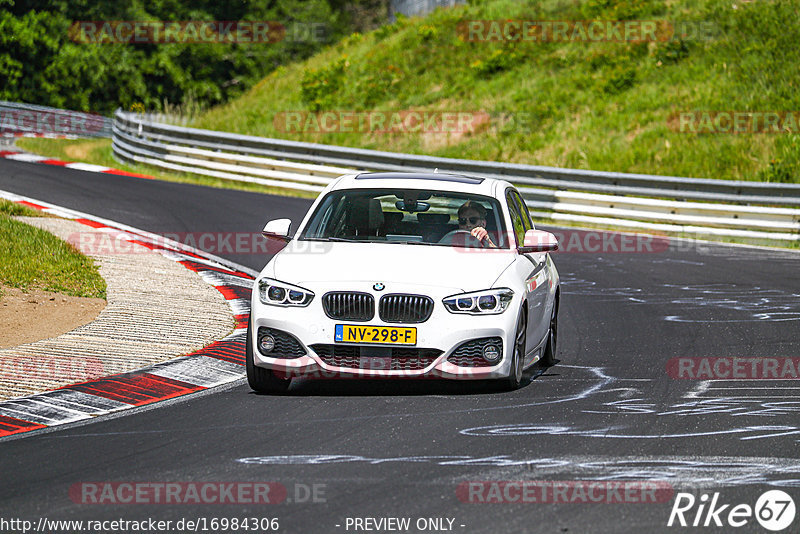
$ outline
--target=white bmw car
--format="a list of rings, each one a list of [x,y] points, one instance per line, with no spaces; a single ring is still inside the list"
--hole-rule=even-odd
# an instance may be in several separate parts
[[[246,347],[246,368],[250,387],[259,392],[283,392],[295,377],[436,377],[448,379],[496,379],[509,389],[519,388],[524,369],[539,361],[550,367],[555,361],[560,290],[559,276],[549,253],[559,247],[554,235],[535,229],[520,193],[509,182],[449,174],[364,173],[339,177],[320,194],[292,237],[290,219],[271,220],[263,230],[267,238],[286,240],[286,246],[264,267],[254,284]]]

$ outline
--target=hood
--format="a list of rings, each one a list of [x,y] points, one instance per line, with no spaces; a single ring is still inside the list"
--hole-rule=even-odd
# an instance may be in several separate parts
[[[300,285],[313,282],[335,283],[340,282],[376,282],[450,288],[456,291],[470,291],[489,288],[507,267],[514,261],[516,254],[514,250],[499,250],[469,249],[445,246],[412,245],[392,243],[341,243],[302,241],[293,240],[269,262],[274,271],[270,274],[279,280]]]

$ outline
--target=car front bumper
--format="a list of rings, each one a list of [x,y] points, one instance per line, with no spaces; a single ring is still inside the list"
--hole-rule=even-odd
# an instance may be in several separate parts
[[[315,298],[308,307],[277,307],[261,303],[255,291],[251,306],[252,324],[248,341],[253,347],[254,364],[259,367],[270,369],[283,376],[311,378],[437,378],[467,380],[502,378],[508,376],[520,303],[516,296],[504,313],[493,315],[454,314],[447,311],[439,299],[434,298],[434,311],[426,322],[414,324],[385,323],[376,315],[371,321],[361,322],[329,319],[323,310],[320,298]],[[334,332],[337,324],[351,324],[384,327],[413,327],[417,329],[417,342],[414,348],[441,351],[440,355],[422,369],[390,369],[385,357],[362,356],[359,367],[329,365],[311,346],[318,345],[380,348],[408,346],[402,345],[335,343]],[[460,366],[447,361],[456,349],[468,340],[496,337],[502,338],[502,359],[496,365],[472,366]],[[270,357],[261,353],[257,344],[257,334],[260,326],[287,333],[296,339],[305,351],[306,355],[293,358]],[[361,353],[371,354],[371,349],[361,349]]]

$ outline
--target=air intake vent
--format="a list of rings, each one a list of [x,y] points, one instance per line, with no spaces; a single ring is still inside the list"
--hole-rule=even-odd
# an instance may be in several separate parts
[[[319,356],[325,364],[336,367],[345,368],[395,371],[401,370],[418,371],[428,368],[442,354],[442,350],[404,347],[387,347],[383,348],[324,344],[316,344],[311,347]]]
[[[430,317],[433,311],[434,301],[426,296],[418,295],[390,294],[382,297],[380,301],[379,316],[384,322],[393,323],[421,323],[427,321]]]
[[[324,295],[322,299],[323,307],[325,312],[328,317],[335,320],[358,321],[370,321],[374,316],[374,310],[375,306],[373,296],[367,293],[347,292],[332,292]]]

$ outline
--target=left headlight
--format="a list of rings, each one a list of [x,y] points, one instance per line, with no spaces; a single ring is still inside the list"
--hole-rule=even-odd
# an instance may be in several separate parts
[[[508,288],[497,288],[449,296],[443,299],[443,303],[447,310],[453,313],[480,314],[499,314],[504,312],[508,307],[513,297],[513,291]]]
[[[258,283],[260,301],[264,304],[279,306],[291,306],[306,307],[313,299],[314,293],[304,288],[269,278],[262,278]]]

